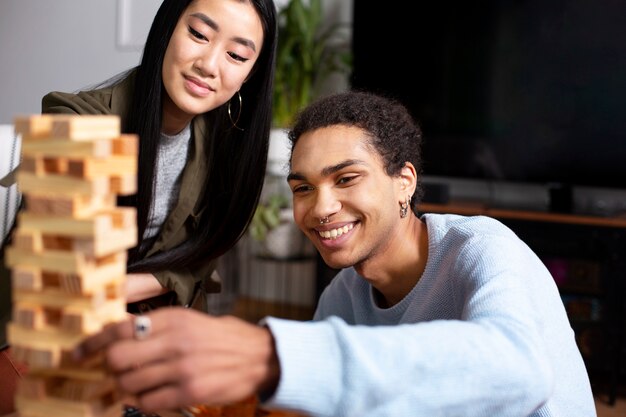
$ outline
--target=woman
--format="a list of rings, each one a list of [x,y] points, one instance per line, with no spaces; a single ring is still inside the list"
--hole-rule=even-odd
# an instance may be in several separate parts
[[[138,191],[134,196],[120,198],[119,204],[135,206],[137,210],[139,244],[129,252],[128,301],[146,300],[129,306],[130,312],[141,312],[166,304],[176,304],[206,310],[206,292],[219,292],[220,285],[215,273],[217,258],[233,247],[247,228],[259,199],[265,172],[271,117],[271,105],[276,39],[276,11],[272,0],[164,0],[156,15],[149,32],[140,65],[106,82],[96,89],[75,94],[51,92],[42,101],[42,113],[118,114],[122,121],[122,131],[139,135]]]

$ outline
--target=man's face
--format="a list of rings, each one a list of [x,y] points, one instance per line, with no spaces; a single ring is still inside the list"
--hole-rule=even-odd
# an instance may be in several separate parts
[[[327,264],[335,269],[360,265],[386,253],[390,243],[400,228],[399,203],[405,195],[400,192],[400,179],[388,176],[384,171],[382,159],[373,147],[366,143],[367,138],[363,129],[338,125],[315,130],[302,135],[293,150],[289,178],[289,184],[293,194],[294,219],[300,228],[314,244]],[[321,219],[329,217],[329,223],[320,224]]]

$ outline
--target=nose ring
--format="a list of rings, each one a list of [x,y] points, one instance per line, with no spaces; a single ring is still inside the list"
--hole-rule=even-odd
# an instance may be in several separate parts
[[[320,219],[320,223],[321,225],[329,223],[330,220],[328,216],[326,216]]]

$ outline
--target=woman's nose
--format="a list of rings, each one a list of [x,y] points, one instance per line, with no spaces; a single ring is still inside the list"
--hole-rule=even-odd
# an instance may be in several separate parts
[[[212,78],[215,77],[217,70],[217,64],[218,54],[213,50],[208,50],[206,53],[196,59],[194,63],[194,68],[200,76]]]

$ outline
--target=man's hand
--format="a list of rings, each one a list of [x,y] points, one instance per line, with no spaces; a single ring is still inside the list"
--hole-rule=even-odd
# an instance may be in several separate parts
[[[130,320],[108,326],[100,333],[87,339],[76,352],[77,359],[83,359],[104,349],[108,366],[116,376],[118,385],[124,392],[136,397],[136,404],[146,412],[173,409],[196,404],[226,404],[239,401],[262,392],[267,394],[274,391],[279,381],[280,369],[273,338],[269,329],[249,323],[231,316],[215,317],[191,310],[177,307],[159,309],[144,316],[149,318],[151,322],[149,336],[137,341],[133,336],[134,321]]]

